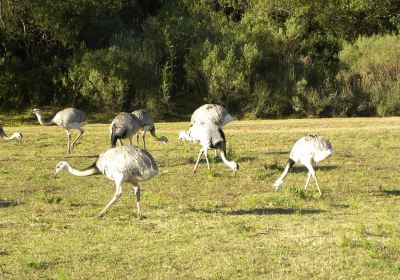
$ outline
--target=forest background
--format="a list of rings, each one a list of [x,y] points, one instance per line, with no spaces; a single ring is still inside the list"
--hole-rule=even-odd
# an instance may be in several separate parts
[[[245,118],[380,116],[400,115],[400,0],[339,0],[335,1],[293,0],[146,0],[0,0],[0,110],[4,112],[47,106],[59,108],[73,106],[93,112],[131,111],[144,106],[159,118],[176,119],[188,114],[205,102],[222,104],[234,115]]]

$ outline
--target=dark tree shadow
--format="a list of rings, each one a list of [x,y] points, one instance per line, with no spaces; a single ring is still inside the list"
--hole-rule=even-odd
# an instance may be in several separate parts
[[[16,206],[20,204],[20,202],[13,200],[6,200],[0,199],[0,208],[4,208]]]

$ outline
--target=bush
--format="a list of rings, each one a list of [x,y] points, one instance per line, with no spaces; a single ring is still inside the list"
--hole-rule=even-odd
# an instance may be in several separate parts
[[[377,35],[370,37],[359,37],[353,44],[347,43],[339,54],[342,65],[342,69],[338,77],[342,85],[342,92],[351,90],[357,97],[355,101],[358,105],[356,108],[357,111],[375,112],[380,116],[396,114],[400,114],[400,36],[396,35]]]

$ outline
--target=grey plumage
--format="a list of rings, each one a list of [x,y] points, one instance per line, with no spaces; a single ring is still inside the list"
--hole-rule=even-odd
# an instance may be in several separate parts
[[[233,119],[231,115],[229,114],[225,108],[219,105],[215,104],[205,104],[195,110],[191,117],[191,122],[193,125],[211,122],[219,126],[223,126],[232,121]]]
[[[317,135],[310,135],[303,137],[297,141],[290,152],[289,161],[282,175],[278,178],[274,184],[276,191],[283,183],[283,181],[294,164],[299,161],[309,170],[308,177],[306,182],[305,189],[307,189],[311,176],[314,178],[318,190],[321,196],[322,194],[315,173],[313,166],[313,164],[323,160],[333,154],[333,148],[330,142],[326,139]]]
[[[189,139],[198,143],[202,146],[199,153],[196,163],[192,172],[196,172],[197,166],[202,154],[205,156],[208,168],[210,171],[210,166],[208,156],[208,149],[215,149],[220,151],[223,162],[229,167],[236,173],[239,168],[238,164],[233,161],[228,161],[226,158],[226,138],[222,128],[217,125],[212,123],[208,123],[207,125],[203,124],[196,124],[191,126],[188,132]]]
[[[98,160],[90,166],[82,170],[79,170],[73,167],[67,162],[63,161],[58,163],[56,166],[56,174],[62,170],[67,170],[72,174],[78,176],[89,176],[99,174],[104,174],[106,177],[115,182],[116,190],[115,194],[105,208],[100,212],[99,217],[103,216],[111,205],[118,200],[122,193],[122,186],[124,182],[130,182],[134,187],[136,197],[137,209],[137,215],[139,219],[141,217],[140,206],[140,189],[139,182],[149,180],[158,174],[158,170],[157,163],[149,152],[136,146],[122,146],[110,149],[99,155]]]
[[[133,134],[137,134],[140,127],[140,123],[136,116],[130,113],[122,112],[115,117],[110,126],[111,143],[111,147],[114,148],[118,139],[122,145],[121,139],[128,139],[131,146],[132,144],[132,138]]]
[[[83,135],[84,131],[81,127],[87,124],[87,118],[86,113],[80,110],[73,108],[67,108],[60,111],[54,116],[52,120],[48,121],[43,121],[42,116],[42,111],[39,109],[33,109],[33,113],[37,116],[38,120],[41,125],[48,126],[56,125],[62,128],[66,131],[67,135],[68,144],[68,153],[70,153],[76,142]],[[79,130],[79,134],[75,140],[71,144],[71,129],[75,129]]]
[[[151,131],[150,132],[152,136],[156,141],[160,141],[164,143],[165,145],[168,141],[168,139],[164,136],[158,137],[155,132],[155,130],[154,121],[150,112],[144,109],[138,109],[140,110],[133,111],[132,114],[136,116],[138,119],[140,124],[140,128],[143,130],[142,135],[143,142],[144,146],[144,148],[146,148],[145,143],[145,136],[147,131]],[[136,136],[137,136],[136,140],[137,146],[138,144],[139,138],[139,134],[137,131]]]
[[[15,132],[10,136],[12,137],[8,137],[6,133],[5,133],[1,124],[0,125],[0,137],[6,141],[14,140],[21,141],[22,137],[22,134],[19,132]]]
[[[225,108],[219,105],[215,104],[204,104],[194,111],[191,117],[191,124],[194,125],[206,126],[209,124],[216,125],[221,127],[227,124],[233,120],[232,116],[229,114]],[[181,131],[179,135],[179,139],[183,141],[190,141],[190,138],[185,131]],[[215,150],[215,156],[218,154]]]

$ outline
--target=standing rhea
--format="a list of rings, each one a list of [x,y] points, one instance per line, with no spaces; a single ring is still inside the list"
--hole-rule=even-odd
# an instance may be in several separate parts
[[[200,159],[202,154],[205,156],[208,168],[210,171],[210,166],[208,156],[208,149],[215,149],[220,151],[223,162],[234,171],[235,174],[239,167],[237,163],[233,161],[228,161],[226,158],[226,140],[225,135],[222,129],[217,125],[210,123],[207,125],[192,125],[188,132],[189,138],[196,142],[199,142],[202,147],[200,151],[195,165],[193,171],[195,173]]]
[[[113,197],[103,210],[99,213],[99,217],[103,216],[111,205],[118,200],[122,193],[122,186],[124,182],[129,182],[133,185],[136,197],[137,217],[141,219],[140,202],[140,189],[139,182],[148,180],[157,175],[158,171],[157,165],[153,157],[145,150],[135,146],[120,146],[122,147],[113,148],[101,154],[96,161],[90,166],[82,170],[79,170],[73,167],[67,162],[63,161],[58,163],[56,166],[56,174],[62,170],[66,170],[76,176],[89,176],[99,174],[103,174],[115,182],[116,189],[115,194]]]
[[[282,184],[284,179],[294,164],[299,161],[309,170],[307,180],[305,185],[305,189],[307,189],[311,176],[314,178],[318,190],[320,195],[322,195],[316,176],[315,171],[313,167],[313,162],[317,163],[318,162],[323,160],[333,154],[333,149],[331,143],[326,139],[322,137],[315,135],[308,135],[298,140],[293,147],[290,154],[288,163],[282,175],[278,178],[274,184],[275,189],[278,190]]]
[[[133,111],[132,114],[136,116],[139,121],[141,129],[143,130],[142,134],[143,144],[145,149],[145,136],[147,131],[151,131],[150,132],[152,136],[156,141],[160,141],[164,143],[165,144],[167,144],[168,140],[165,136],[158,137],[155,132],[155,128],[153,119],[151,115],[147,110],[143,109],[138,109],[140,110]],[[136,142],[138,146],[139,136],[138,131],[136,134]]]
[[[122,145],[121,139],[125,139],[128,138],[131,146],[132,144],[132,138],[133,134],[137,134],[140,127],[140,123],[136,116],[130,113],[122,112],[115,117],[110,126],[111,144],[111,148],[115,148],[118,139],[121,145]]]
[[[48,126],[56,125],[62,128],[66,131],[67,135],[68,143],[68,154],[70,154],[71,150],[78,139],[83,135],[84,131],[81,127],[87,124],[87,118],[86,113],[80,110],[73,108],[67,108],[58,112],[53,118],[53,119],[47,122],[42,120],[42,111],[39,109],[33,109],[33,113],[36,114],[38,120],[41,125]],[[75,140],[71,143],[71,129],[75,129],[79,130],[79,134]]]
[[[12,137],[8,137],[6,133],[4,131],[1,124],[0,125],[0,137],[4,139],[5,141],[9,141],[14,140],[21,141],[22,137],[22,134],[19,132],[15,132],[10,136]]]

